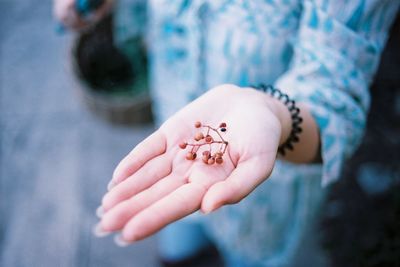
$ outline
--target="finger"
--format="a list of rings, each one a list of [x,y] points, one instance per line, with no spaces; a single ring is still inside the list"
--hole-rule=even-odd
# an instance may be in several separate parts
[[[204,182],[196,182],[184,184],[173,192],[158,201],[132,218],[124,227],[122,233],[123,240],[130,242],[140,240],[153,234],[168,224],[171,223],[192,213],[199,209],[203,197],[208,187],[211,186],[211,180],[204,179]],[[191,175],[195,175],[204,176],[204,173],[196,172]]]
[[[105,211],[110,209],[120,202],[125,200],[148,188],[154,184],[161,179],[167,176],[171,173],[172,167],[172,157],[166,154],[164,154],[149,161],[141,168],[136,172],[125,180],[121,182],[110,190],[103,198],[102,205]]]
[[[74,5],[72,4],[68,6],[66,11],[63,15],[61,19],[62,23],[69,28],[74,29],[79,29],[79,28],[84,26],[84,22],[77,12]]]
[[[125,179],[131,175],[144,165],[148,161],[157,156],[165,152],[166,148],[166,139],[164,135],[161,131],[156,131],[140,143],[119,163],[114,172],[112,182],[117,184]]]
[[[202,201],[201,210],[206,214],[216,209],[225,204],[232,204],[238,202],[250,193],[262,182],[270,175],[274,164],[275,156],[271,154],[266,157],[259,157],[250,159],[242,163],[239,163],[237,167],[225,181],[218,182],[209,188]]]
[[[80,31],[88,27],[88,22],[83,19],[77,14],[76,13],[76,17],[70,25],[70,28],[77,31]]]
[[[110,13],[112,9],[114,0],[106,0],[102,6],[96,10],[95,14],[94,15],[95,18],[94,19],[95,22],[99,21],[99,20]]]
[[[102,229],[109,232],[114,231],[120,230],[131,218],[144,209],[150,206],[154,203],[175,190],[179,187],[186,183],[186,179],[183,178],[183,176],[177,176],[176,174],[172,174],[158,182],[148,189],[120,203],[104,214],[102,218],[101,223]]]

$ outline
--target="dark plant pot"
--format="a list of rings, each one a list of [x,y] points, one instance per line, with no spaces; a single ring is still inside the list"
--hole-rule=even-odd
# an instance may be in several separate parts
[[[114,45],[112,33],[112,17],[110,16],[104,19],[94,27],[88,31],[76,37],[72,50],[72,68],[74,73],[78,78],[78,91],[85,105],[96,115],[114,124],[118,124],[129,125],[143,123],[148,123],[152,121],[151,100],[148,90],[146,53],[143,43],[139,37],[130,43],[132,47],[129,55],[124,54],[118,49]]]

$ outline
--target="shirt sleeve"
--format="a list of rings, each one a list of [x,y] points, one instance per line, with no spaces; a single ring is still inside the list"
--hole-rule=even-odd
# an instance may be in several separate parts
[[[370,102],[369,87],[378,66],[381,53],[386,42],[389,29],[399,8],[400,1],[388,0],[357,0],[353,1],[339,0],[309,0],[304,2],[298,34],[293,44],[294,53],[290,69],[276,81],[276,87],[281,89],[299,102],[305,103],[309,106],[319,128],[321,139],[321,150],[323,162],[323,171],[322,184],[326,185],[338,179],[340,175],[344,162],[358,146],[362,138]]]

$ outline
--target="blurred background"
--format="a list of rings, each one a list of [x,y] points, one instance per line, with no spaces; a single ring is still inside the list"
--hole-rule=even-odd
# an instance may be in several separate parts
[[[97,221],[95,210],[99,205],[114,168],[121,158],[154,129],[150,111],[151,99],[147,93],[145,42],[138,36],[140,29],[115,28],[110,17],[101,22],[93,32],[80,37],[61,28],[52,17],[52,0],[0,0],[0,266],[159,266],[155,236],[125,248],[116,247],[111,238],[96,239],[90,231]],[[298,265],[312,257],[316,266],[400,266],[400,22],[397,18],[377,76],[371,91],[373,97],[367,132],[363,143],[346,168],[343,179],[331,187],[327,200],[321,210],[319,224],[310,235],[314,241],[299,258]],[[139,5],[130,9],[142,20],[146,9]],[[207,261],[201,266],[221,266],[215,261]],[[111,40],[121,44],[118,50],[109,45]],[[117,41],[111,31],[119,31]]]
[[[60,35],[57,30],[57,24],[52,15],[52,1],[16,0],[0,0],[0,170],[0,267],[22,266],[157,266],[155,239],[151,238],[132,246],[125,248],[117,247],[111,238],[97,239],[92,234],[92,228],[98,220],[95,215],[95,210],[99,205],[115,166],[135,145],[152,132],[153,128],[151,123],[113,124],[103,118],[112,116],[89,112],[81,82],[73,71],[71,51],[75,36],[68,32]]]

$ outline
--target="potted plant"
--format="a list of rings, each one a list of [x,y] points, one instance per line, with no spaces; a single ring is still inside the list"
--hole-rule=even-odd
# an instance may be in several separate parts
[[[127,51],[122,51],[115,46],[113,34],[113,18],[110,14],[90,29],[77,36],[74,43],[72,51],[72,65],[73,71],[78,78],[78,90],[86,106],[98,116],[112,123],[119,124],[130,124],[150,122],[152,120],[151,107],[151,99],[148,91],[146,50],[143,39],[140,35],[130,39],[128,44],[124,44],[130,49]]]

